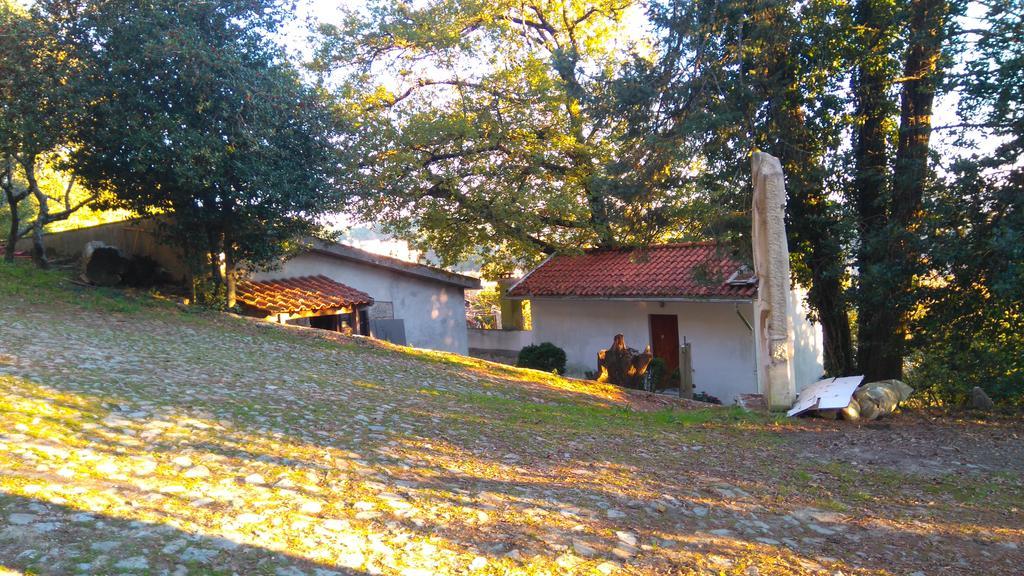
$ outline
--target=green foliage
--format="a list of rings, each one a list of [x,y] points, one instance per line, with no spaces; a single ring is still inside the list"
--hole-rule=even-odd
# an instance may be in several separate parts
[[[105,2],[78,23],[80,58],[88,62],[90,73],[78,79],[78,89],[89,97],[88,121],[76,134],[83,144],[70,159],[74,170],[93,185],[111,190],[114,196],[106,205],[146,215],[171,214],[165,221],[165,237],[182,248],[197,275],[205,271],[219,280],[218,256],[223,253],[229,281],[239,270],[256,269],[273,263],[296,237],[319,233],[318,218],[338,206],[333,170],[331,120],[321,93],[303,85],[297,71],[288,64],[281,49],[268,40],[283,12],[275,1],[179,2],[162,0],[141,5],[126,1]]]
[[[915,295],[918,308],[911,325],[913,368],[907,379],[933,402],[949,406],[963,405],[972,387],[979,386],[995,401],[1006,405],[1024,405],[1024,307],[1024,169],[1019,162],[1024,143],[1024,2],[1016,0],[988,8],[979,20],[979,29],[963,37],[972,50],[965,50],[965,74],[950,83],[960,94],[960,115],[964,123],[975,127],[975,134],[963,134],[964,143],[974,147],[972,140],[984,138],[996,143],[988,153],[959,158],[950,168],[950,178],[935,182],[925,204],[923,229],[924,253],[929,270],[918,283]]]
[[[691,163],[688,185],[697,191],[686,199],[684,210],[691,234],[716,238],[750,260],[750,150],[763,150],[781,159],[789,198],[786,217],[794,279],[809,289],[808,302],[813,319],[823,324],[826,365],[830,373],[849,372],[853,354],[843,284],[849,279],[846,262],[852,224],[844,219],[835,173],[845,168],[839,151],[849,124],[844,93],[848,84],[849,8],[845,3],[823,0],[801,3],[777,0],[753,1],[652,2],[649,15],[660,35],[658,59],[637,58],[616,89],[617,105],[630,118],[635,130],[648,133],[648,139],[675,150]]]
[[[540,344],[534,344],[526,346],[519,352],[516,365],[520,367],[531,368],[548,372],[554,372],[560,374],[565,373],[567,358],[564,350],[549,342],[544,342]]]
[[[582,247],[655,241],[682,228],[676,213],[690,189],[678,184],[688,167],[671,146],[662,149],[613,108],[612,80],[625,62],[630,45],[623,15],[635,4],[627,0],[525,2],[431,1],[415,5],[375,2],[366,10],[352,13],[341,26],[322,26],[323,44],[317,63],[322,71],[345,73],[338,91],[340,109],[355,132],[346,147],[350,178],[345,181],[362,218],[383,223],[387,230],[432,248],[446,265],[472,255],[480,257],[488,274],[497,277],[555,250],[572,251]],[[381,82],[379,70],[395,71],[394,82]]]
[[[84,71],[79,60],[68,55],[66,48],[68,37],[40,2],[27,11],[18,4],[5,0],[0,0],[0,53],[4,55],[0,62],[0,183],[6,206],[5,214],[0,218],[5,226],[9,258],[18,240],[32,234],[36,261],[41,265],[46,265],[41,239],[44,228],[69,218],[95,198],[96,192],[75,187],[74,177],[59,170],[61,158],[75,145],[73,129],[84,118],[82,97],[73,88],[73,79]]]

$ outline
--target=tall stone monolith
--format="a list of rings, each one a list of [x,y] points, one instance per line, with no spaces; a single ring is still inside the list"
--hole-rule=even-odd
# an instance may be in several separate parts
[[[779,159],[761,151],[752,154],[753,194],[753,228],[752,233],[754,266],[758,279],[758,294],[757,299],[758,321],[756,326],[759,355],[758,375],[760,386],[772,408],[789,408],[795,400],[796,393],[790,364],[793,356],[793,331],[790,318],[790,275],[788,247],[785,226],[785,212],[786,196],[783,173]]]

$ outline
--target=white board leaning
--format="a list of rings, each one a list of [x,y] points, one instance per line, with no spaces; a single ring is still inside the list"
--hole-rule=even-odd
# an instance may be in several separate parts
[[[865,378],[861,375],[826,379],[820,380],[800,391],[797,402],[787,413],[788,416],[795,416],[810,410],[818,410],[841,409],[849,405],[854,392]]]

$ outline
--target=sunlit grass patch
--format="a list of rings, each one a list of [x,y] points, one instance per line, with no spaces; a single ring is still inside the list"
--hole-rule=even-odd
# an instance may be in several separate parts
[[[701,409],[697,410],[665,409],[658,411],[639,411],[615,405],[599,406],[590,404],[567,402],[535,402],[506,397],[496,394],[463,392],[447,394],[457,397],[459,401],[487,411],[489,418],[495,418],[511,425],[545,428],[556,427],[583,432],[604,431],[631,431],[639,433],[659,431],[714,424],[728,425],[751,424],[760,424],[769,420],[769,416],[749,412],[738,407]]]

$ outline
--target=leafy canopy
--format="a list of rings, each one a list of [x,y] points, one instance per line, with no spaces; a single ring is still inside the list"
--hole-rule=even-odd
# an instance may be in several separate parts
[[[676,210],[689,190],[681,183],[685,166],[643,134],[631,132],[629,120],[613,108],[612,81],[633,53],[649,49],[634,39],[627,20],[636,5],[628,0],[436,1],[414,6],[405,3],[377,2],[364,12],[352,12],[341,25],[321,27],[323,41],[317,62],[322,73],[339,79],[339,105],[354,130],[345,148],[350,174],[343,184],[356,200],[355,207],[363,219],[383,222],[387,230],[433,249],[447,265],[480,250],[491,271],[499,274],[512,264],[532,262],[544,252],[653,241],[680,227]]]
[[[333,180],[332,123],[322,94],[305,86],[278,46],[268,40],[284,12],[275,1],[191,2],[156,0],[144,3],[112,0],[101,2],[79,22],[83,57],[91,62],[90,74],[79,81],[91,104],[88,121],[77,134],[83,144],[71,161],[75,171],[96,185],[111,189],[116,197],[109,205],[147,215],[170,214],[169,238],[187,250],[199,271],[203,264],[212,266],[215,278],[219,254],[224,253],[229,278],[238,266],[254,268],[271,263],[285,248],[288,241],[319,230],[317,219],[338,206]]]

